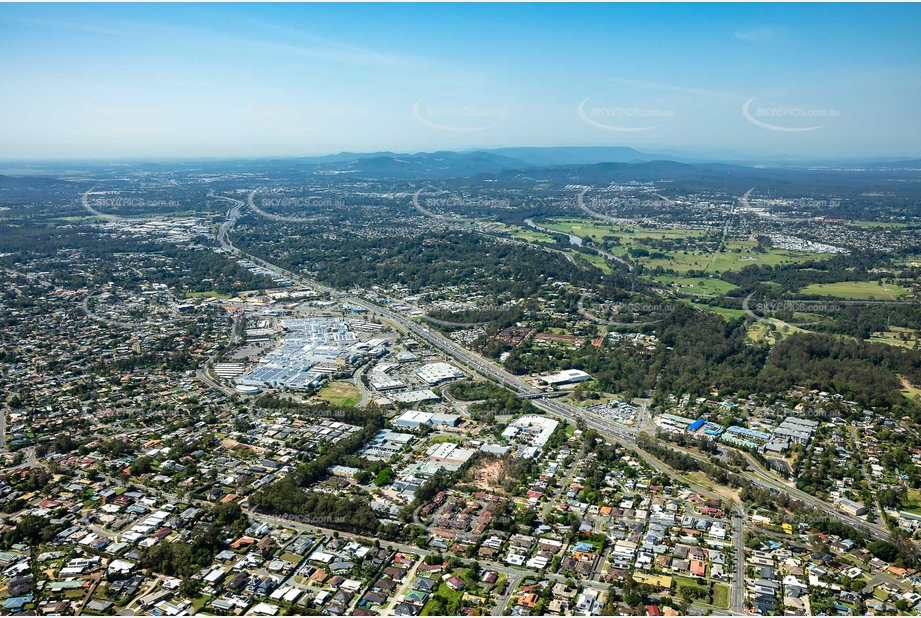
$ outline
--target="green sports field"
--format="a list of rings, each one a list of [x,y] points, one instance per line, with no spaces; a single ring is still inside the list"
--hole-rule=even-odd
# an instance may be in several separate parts
[[[881,286],[876,282],[840,282],[828,284],[813,284],[800,290],[801,294],[830,296],[841,298],[859,300],[896,300],[908,294],[908,290],[898,286],[885,284]]]

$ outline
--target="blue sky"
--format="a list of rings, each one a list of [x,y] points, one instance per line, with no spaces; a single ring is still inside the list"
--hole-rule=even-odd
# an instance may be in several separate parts
[[[921,155],[921,43],[915,33],[921,13],[919,5],[705,4],[509,4],[397,5],[375,4],[274,5],[0,4],[0,159],[105,157],[289,156],[384,150],[403,152],[520,146],[626,145],[650,152],[722,152],[832,156]]]

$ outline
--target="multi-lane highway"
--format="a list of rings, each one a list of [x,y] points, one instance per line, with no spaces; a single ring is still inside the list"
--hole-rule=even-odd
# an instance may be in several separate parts
[[[521,395],[531,398],[533,404],[548,413],[573,422],[581,421],[604,437],[634,450],[646,463],[659,472],[680,479],[682,483],[688,484],[688,480],[637,446],[637,436],[642,428],[625,426],[546,396],[538,389],[506,371],[501,367],[465,349],[436,331],[419,324],[388,308],[358,296],[329,288],[259,258],[240,251],[229,239],[229,233],[238,218],[244,202],[228,198],[224,198],[233,204],[218,235],[218,240],[225,251],[247,259],[288,279],[329,294],[335,298],[366,310],[441,352],[472,372],[506,386]],[[833,506],[776,479],[762,469],[751,457],[747,455],[752,469],[741,474],[756,486],[786,493],[812,506],[836,513],[846,523],[867,529],[874,537],[885,538],[889,535],[882,526],[859,520],[837,510]],[[745,561],[743,530],[745,515],[741,506],[735,502],[732,506],[734,513],[735,570],[731,593],[731,612],[740,613],[744,611]],[[691,489],[705,496],[721,500],[726,499],[703,487],[691,485]],[[248,195],[248,204],[256,210],[253,203],[255,190]],[[699,458],[704,458],[683,449],[676,449]]]
[[[365,309],[445,354],[473,372],[503,385],[524,396],[533,397],[533,404],[549,413],[574,422],[581,420],[604,436],[633,448],[651,465],[659,471],[675,476],[674,472],[650,455],[637,448],[636,440],[641,428],[622,425],[612,420],[597,416],[552,398],[543,396],[542,392],[499,366],[466,349],[426,326],[417,323],[390,309],[354,295],[338,291],[271,264],[255,256],[244,254],[229,241],[229,233],[238,218],[244,202],[224,197],[233,204],[217,238],[225,250],[248,259],[287,278],[326,293],[345,302]],[[754,459],[748,456],[752,470],[741,475],[757,486],[784,492],[812,506],[836,513],[846,523],[867,529],[876,537],[884,538],[889,536],[882,526],[851,517],[839,511],[832,505],[782,482],[764,472]],[[256,191],[251,191],[247,201],[252,205]],[[702,494],[720,498],[703,488],[699,488]],[[705,458],[683,449],[676,449],[704,460]]]

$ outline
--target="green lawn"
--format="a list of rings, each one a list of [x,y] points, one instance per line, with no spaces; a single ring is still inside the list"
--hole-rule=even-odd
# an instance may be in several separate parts
[[[609,274],[613,271],[607,259],[597,254],[589,254],[578,252],[574,250],[567,251],[567,253],[577,259],[582,258],[594,266],[598,268],[605,274]]]
[[[902,387],[903,385],[902,393],[908,398],[913,401],[917,397],[921,397],[921,388],[916,387],[911,384],[904,378],[902,378]]]
[[[849,227],[862,228],[889,229],[900,230],[914,224],[896,222],[874,221],[848,221],[845,225]]]
[[[713,606],[724,608],[729,606],[729,587],[722,584],[714,584],[713,591]]]
[[[452,590],[442,581],[438,589],[432,597],[426,604],[421,613],[424,616],[429,616],[431,608],[434,604],[434,598],[435,594],[443,596],[447,600],[446,605],[450,606],[451,604],[458,603],[464,592]]]
[[[710,311],[720,315],[729,321],[746,315],[745,311],[741,309],[737,309],[718,307],[712,307],[708,305],[699,303],[687,303],[699,309]]]
[[[331,382],[319,391],[318,396],[321,399],[333,405],[344,406],[353,406],[360,402],[361,396],[359,389],[353,384],[346,382]]]
[[[528,242],[540,242],[554,244],[557,239],[551,235],[529,227],[514,225],[508,225],[496,222],[485,224],[492,232],[503,232],[514,238]]]
[[[611,226],[596,224],[589,219],[567,218],[557,218],[541,224],[544,227],[557,231],[575,235],[584,238],[591,238],[594,242],[598,242],[604,238],[617,236],[617,234]]]
[[[796,263],[830,256],[830,254],[819,254],[789,251],[780,249],[769,249],[762,253],[755,252],[756,241],[732,241],[727,243],[725,251],[721,253],[692,253],[674,252],[665,258],[648,259],[642,258],[636,260],[650,269],[659,266],[682,273],[692,270],[701,270],[711,273],[740,270],[751,265],[776,265]]]
[[[296,565],[302,560],[302,556],[297,555],[292,553],[285,553],[281,555],[280,559],[290,562],[291,564]]]
[[[701,278],[685,278],[669,276],[661,276],[654,279],[670,288],[685,294],[723,295],[736,288],[734,284],[719,279]]]
[[[881,286],[876,282],[839,282],[828,284],[813,284],[801,290],[800,294],[831,296],[841,298],[860,300],[896,300],[910,292],[898,286],[885,284]]]
[[[673,580],[676,587],[676,590],[682,586],[684,586],[702,589],[707,589],[707,584],[702,585],[697,583],[696,578],[692,578],[680,576],[673,576]]]
[[[706,233],[699,230],[646,228],[635,225],[617,225],[605,224],[585,218],[554,218],[541,225],[546,228],[575,235],[585,238],[591,238],[595,243],[603,239],[617,237],[621,239],[621,243],[631,245],[633,239],[671,239],[701,236]]]
[[[510,227],[509,230],[510,235],[514,238],[530,242],[539,242],[553,244],[556,242],[556,238],[553,236],[544,232],[527,228]]]
[[[890,330],[886,332],[877,332],[872,334],[868,341],[883,343],[894,346],[908,348],[910,349],[914,347],[917,341],[915,331],[911,329],[898,327],[890,327]],[[908,340],[903,340],[900,336],[904,334],[909,337]]]
[[[193,600],[192,601],[192,605],[193,613],[195,613],[201,609],[212,597],[208,595],[203,595]]]
[[[217,298],[228,299],[233,296],[230,294],[222,294],[212,290],[211,291],[201,292],[186,292],[184,297],[191,298]]]

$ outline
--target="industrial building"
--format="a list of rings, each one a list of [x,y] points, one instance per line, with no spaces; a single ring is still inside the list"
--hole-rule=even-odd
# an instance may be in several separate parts
[[[405,412],[401,415],[393,420],[393,424],[398,427],[412,429],[417,429],[422,426],[442,426],[455,427],[459,425],[461,421],[461,416],[450,414],[437,414],[411,410]]]
[[[354,349],[359,343],[357,336],[350,330],[347,323],[339,318],[298,318],[282,320],[281,325],[286,334],[279,345],[263,357],[255,367],[234,379],[238,385],[258,387],[284,387],[298,389],[305,389],[319,385],[326,375],[333,373],[358,359],[364,352]]]
[[[245,365],[242,363],[215,363],[212,368],[213,373],[221,378],[234,378],[245,373]]]
[[[742,448],[748,448],[761,449],[762,446],[770,441],[771,435],[766,433],[739,426],[730,426],[722,436],[721,441],[730,445]]]
[[[388,460],[412,442],[416,438],[411,434],[403,433],[386,430],[382,430],[358,453],[363,457],[370,460]]]
[[[440,399],[440,397],[430,389],[420,389],[416,390],[408,391],[396,393],[390,396],[392,400],[404,403],[419,403],[427,401],[436,401]]]
[[[368,374],[368,379],[370,386],[379,392],[398,389],[406,386],[405,383],[388,375],[379,367],[377,367]]]
[[[772,433],[773,439],[779,441],[786,441],[790,443],[796,443],[804,445],[808,445],[818,427],[818,422],[792,417],[787,417]]]
[[[551,386],[556,386],[577,383],[593,379],[591,375],[583,371],[573,369],[569,369],[541,378],[542,381]]]
[[[844,498],[840,498],[837,502],[839,508],[843,511],[853,516],[861,516],[867,514],[867,509],[863,504]]]
[[[510,423],[502,433],[502,437],[511,440],[523,441],[538,449],[544,446],[558,426],[559,422],[552,418],[536,416],[523,416]]]
[[[451,464],[461,465],[471,458],[476,451],[472,449],[461,448],[456,444],[449,442],[434,445],[428,449],[429,460]]]
[[[446,362],[429,363],[420,368],[417,372],[418,377],[431,386],[437,385],[447,381],[465,377],[465,374]]]
[[[659,427],[666,431],[680,433],[688,431],[697,431],[689,429],[694,422],[692,419],[667,413],[664,413],[657,416],[654,421]]]

